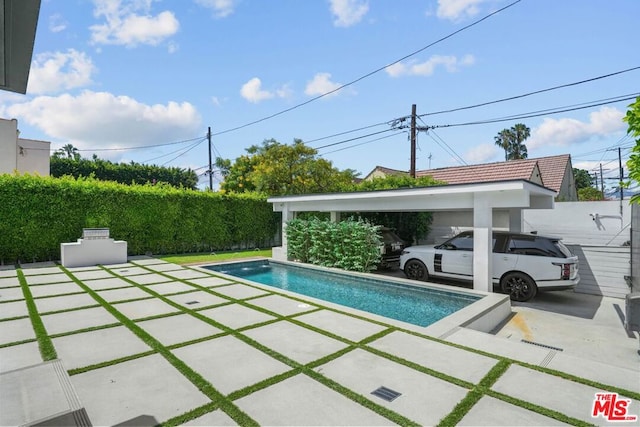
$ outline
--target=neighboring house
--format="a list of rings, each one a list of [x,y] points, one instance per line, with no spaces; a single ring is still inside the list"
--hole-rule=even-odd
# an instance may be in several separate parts
[[[0,174],[5,173],[11,174],[15,172],[22,173],[36,174],[42,176],[49,176],[50,172],[50,142],[19,138],[19,132],[16,119],[7,120],[5,119],[0,119]]]
[[[431,176],[435,179],[450,184],[465,184],[483,182],[491,182],[518,179],[524,179],[544,186],[557,192],[556,201],[578,201],[570,154],[563,155],[474,165],[441,168],[416,171],[416,177]],[[407,175],[407,171],[401,171],[377,166],[363,179],[370,180],[391,175]]]

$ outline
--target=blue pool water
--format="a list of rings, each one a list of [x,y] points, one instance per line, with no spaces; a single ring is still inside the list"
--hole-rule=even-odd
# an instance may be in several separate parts
[[[303,267],[274,263],[265,260],[230,264],[211,265],[204,268],[222,273],[320,299],[421,326],[427,326],[475,302],[481,298],[473,295],[430,289],[390,282],[382,280],[357,277],[351,275],[320,271]]]

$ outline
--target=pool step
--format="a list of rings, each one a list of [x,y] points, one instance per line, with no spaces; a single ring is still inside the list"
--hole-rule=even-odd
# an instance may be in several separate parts
[[[54,360],[0,374],[0,399],[2,406],[0,413],[0,425],[41,426],[91,426],[91,422],[76,393],[61,360]]]

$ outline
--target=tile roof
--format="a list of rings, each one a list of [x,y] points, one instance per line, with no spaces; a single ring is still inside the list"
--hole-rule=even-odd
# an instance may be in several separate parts
[[[431,175],[434,179],[446,182],[449,184],[462,184],[480,182],[489,182],[518,179],[531,180],[537,163],[537,159],[520,160],[464,166],[433,169],[417,171],[416,177]],[[546,184],[546,182],[543,174],[543,183]]]
[[[571,167],[570,158],[569,154],[545,157],[536,159],[538,162],[538,166],[545,186],[558,192],[560,191],[567,167]]]

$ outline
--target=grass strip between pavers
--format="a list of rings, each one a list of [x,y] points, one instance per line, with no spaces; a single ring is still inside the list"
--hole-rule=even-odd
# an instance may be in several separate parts
[[[36,337],[43,362],[57,359],[57,354],[53,343],[48,335],[45,327],[39,314],[28,284],[21,269],[17,269],[17,276],[22,288],[30,318]]]
[[[401,358],[365,345],[362,348],[377,355],[423,373],[471,390],[468,396],[460,402],[445,419],[462,419],[471,408],[484,394],[481,390],[485,390],[465,381]],[[526,364],[500,356],[426,335],[413,331],[391,326],[378,321],[374,321],[354,314],[345,312],[313,303],[314,306],[356,318],[389,327],[386,331],[382,331],[385,335],[394,331],[405,332],[415,336],[433,341],[449,346],[495,359],[498,363],[487,376],[498,367],[503,370],[498,371],[501,375],[511,363]],[[324,335],[344,342],[351,343],[346,339],[296,320],[293,317],[308,313],[297,313],[290,318],[269,311],[261,307],[250,304],[250,300],[237,300],[237,303],[268,314],[273,315]],[[508,402],[557,419],[560,414],[555,411],[515,399],[510,399]],[[306,300],[275,292],[269,293],[279,295],[302,302],[311,304]],[[306,365],[317,366],[329,362],[323,358]],[[262,288],[239,280],[234,280],[234,282],[262,290]],[[563,373],[550,370],[536,366],[557,376]],[[205,291],[218,294],[208,288],[202,287]],[[591,381],[576,377],[582,383]],[[200,286],[190,283],[187,278],[184,282],[193,286]],[[342,349],[345,353],[352,350],[353,348]],[[500,394],[493,392],[494,397],[500,398]],[[365,342],[373,342],[375,335]],[[564,419],[573,419],[563,415]],[[210,275],[214,277],[221,277],[214,274]],[[225,295],[219,295],[227,298],[231,298]],[[494,382],[499,377],[495,376]],[[176,280],[182,281],[184,280],[172,278]],[[628,393],[619,393],[625,395]],[[366,401],[370,401],[363,397]]]
[[[500,361],[490,370],[476,386],[472,387],[465,397],[460,401],[448,415],[439,421],[438,426],[452,426],[457,425],[477,402],[485,395],[486,391],[490,389],[500,376],[504,374],[510,365],[511,364],[505,361]]]
[[[321,383],[355,402],[400,425],[420,425],[378,404],[327,378],[310,368],[295,361],[258,342],[234,329],[206,317],[197,312],[172,301],[152,290],[136,283],[124,276],[118,277],[143,289],[151,294],[155,294],[157,298],[218,328],[228,332],[236,338],[277,360],[303,372],[314,379],[322,378]],[[216,293],[214,289],[207,288],[190,282],[186,279],[171,278],[173,280],[197,287],[206,292],[232,300],[237,303],[275,317],[279,320],[291,321],[295,317],[306,313],[295,313],[289,316],[284,316],[261,307],[248,304],[241,300],[235,299],[226,295]],[[302,324],[300,326],[346,343],[350,345],[344,349],[315,361],[311,363],[313,367],[317,363],[324,364],[356,348],[350,340],[312,326],[307,324]],[[280,375],[261,381],[259,387],[264,388],[286,379]],[[251,386],[240,391],[250,394],[255,391]],[[236,399],[244,396],[238,393],[233,393]],[[267,294],[281,294],[271,292]],[[216,277],[212,273],[210,276]],[[111,271],[112,274],[118,274]],[[257,289],[263,289],[253,286]]]
[[[208,381],[177,357],[156,339],[130,319],[116,309],[95,291],[85,285],[70,272],[63,267],[62,268],[65,272],[69,276],[100,304],[145,343],[162,356],[206,396],[214,402],[218,403],[219,407],[240,425],[258,425],[255,421],[242,411],[226,397],[211,385]],[[111,363],[104,366],[109,366]]]

